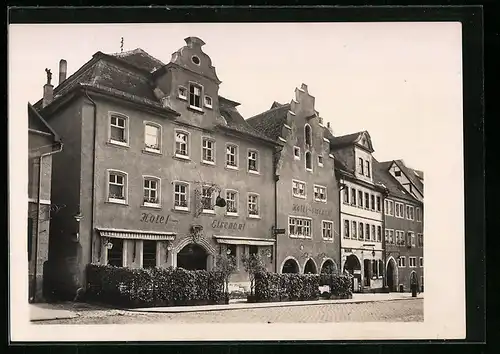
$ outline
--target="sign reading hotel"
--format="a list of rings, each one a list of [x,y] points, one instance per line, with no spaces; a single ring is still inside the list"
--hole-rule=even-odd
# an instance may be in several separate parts
[[[332,212],[331,210],[319,208],[312,207],[308,204],[303,205],[297,204],[293,204],[293,211],[295,212],[302,213],[308,215],[312,214],[315,215],[327,216],[331,216]]]
[[[173,219],[172,219],[170,215],[165,216],[156,214],[148,213],[141,213],[141,216],[140,221],[146,223],[159,224],[163,224],[167,225],[170,221],[171,223],[175,223],[178,221]]]

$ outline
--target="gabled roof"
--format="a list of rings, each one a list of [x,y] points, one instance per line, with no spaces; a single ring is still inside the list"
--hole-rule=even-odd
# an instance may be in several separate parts
[[[415,174],[416,170],[414,170],[406,166],[403,160],[399,159],[399,160],[388,161],[384,162],[384,166],[386,166],[388,170],[393,163],[397,165],[410,181],[418,191],[421,195],[424,195],[423,173],[419,171],[422,175],[422,179],[421,179]]]
[[[414,202],[418,202],[418,200],[405,190],[393,176],[389,173],[389,168],[392,162],[379,162],[374,158],[372,158],[372,162],[373,180],[377,183],[386,187],[389,192],[390,196]]]
[[[353,145],[358,144],[362,139],[365,135],[367,139],[366,145],[368,146],[363,146],[361,142],[359,145],[373,153],[373,147],[371,141],[371,137],[367,131],[362,131],[358,132],[341,136],[334,137],[331,139],[330,148],[334,150],[339,149]]]
[[[276,102],[275,101],[270,109],[255,116],[251,117],[246,120],[252,127],[262,132],[271,139],[275,141],[280,137],[284,124],[286,124],[287,114],[290,108],[290,104],[284,104],[282,105]]]
[[[43,132],[51,134],[56,142],[62,142],[59,136],[47,122],[43,118],[35,108],[28,102],[28,117],[29,121],[28,126],[29,128],[39,130]]]

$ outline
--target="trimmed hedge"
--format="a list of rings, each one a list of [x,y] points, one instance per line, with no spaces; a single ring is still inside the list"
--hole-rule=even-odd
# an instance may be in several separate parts
[[[324,274],[320,275],[314,274],[280,274],[276,273],[258,272],[255,277],[255,297],[253,301],[258,302],[299,301],[317,300],[320,296],[319,286],[324,285],[329,285],[330,289],[329,298],[343,299],[352,297],[351,285],[351,281],[350,277],[344,275]]]
[[[199,270],[195,271],[190,271],[180,268],[165,268],[141,269],[119,268],[107,265],[100,265],[88,264],[87,269],[87,283],[86,300],[119,306],[130,307],[173,306],[215,304],[221,304],[225,302],[224,289],[224,276],[220,272]]]

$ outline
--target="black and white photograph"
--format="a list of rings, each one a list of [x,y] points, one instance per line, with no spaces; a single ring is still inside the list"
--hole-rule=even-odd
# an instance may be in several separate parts
[[[463,131],[462,120],[462,35],[460,22],[376,22],[294,23],[13,24],[9,26],[9,130],[11,175],[10,218],[10,289],[12,336],[27,341],[200,340],[317,339],[424,339],[463,338],[465,330]]]

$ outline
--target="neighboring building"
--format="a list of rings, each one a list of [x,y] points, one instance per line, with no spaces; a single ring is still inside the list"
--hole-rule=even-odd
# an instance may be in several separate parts
[[[405,166],[402,160],[375,163],[375,178],[386,186],[389,192],[384,204],[385,217],[386,277],[386,283],[390,291],[404,291],[411,291],[410,285],[412,278],[417,281],[421,290],[423,290],[424,279],[423,232],[423,172],[411,169]]]
[[[44,282],[45,278],[44,273],[45,263],[48,259],[51,210],[54,214],[60,206],[52,206],[51,196],[52,155],[62,150],[62,144],[60,138],[35,109],[28,102],[28,224],[27,236],[29,275],[29,302],[38,302],[43,300],[46,295]],[[45,90],[50,89],[50,83],[46,83]]]
[[[374,159],[372,155],[374,151],[370,135],[365,131],[348,135],[331,138],[331,147],[336,159],[336,173],[341,183],[341,201],[340,212],[342,241],[341,246],[342,268],[353,275],[353,288],[355,292],[380,291],[384,289],[384,275],[383,220],[383,201],[385,188],[374,179],[373,169]]]
[[[277,151],[275,160],[276,168],[276,190],[277,200],[276,204],[277,232],[277,268],[280,273],[318,273],[330,270],[337,271],[340,263],[339,214],[339,187],[334,174],[334,159],[330,152],[330,131],[322,125],[322,120],[314,107],[314,97],[309,94],[306,84],[295,90],[295,91],[295,98],[288,104],[273,103],[271,109],[246,120],[256,129],[266,134],[274,141],[281,142],[284,146]]]
[[[52,286],[60,297],[72,297],[77,289],[85,286],[85,266],[90,263],[108,264],[127,267],[182,267],[188,269],[212,269],[217,254],[231,252],[239,260],[242,253],[263,252],[268,269],[274,271],[274,236],[272,232],[275,208],[273,154],[278,143],[251,127],[236,110],[238,103],[219,96],[219,81],[209,56],[202,51],[203,41],[195,37],[185,38],[186,45],[173,54],[170,62],[166,65],[140,49],[111,55],[98,52],[85,64],[67,79],[63,76],[46,108],[39,102],[37,107],[64,138],[66,149],[53,160],[53,201],[68,206],[54,217],[51,230],[50,263]],[[248,278],[238,260],[239,272],[230,279],[234,282],[246,284]],[[226,200],[226,207],[215,206],[220,197]]]

